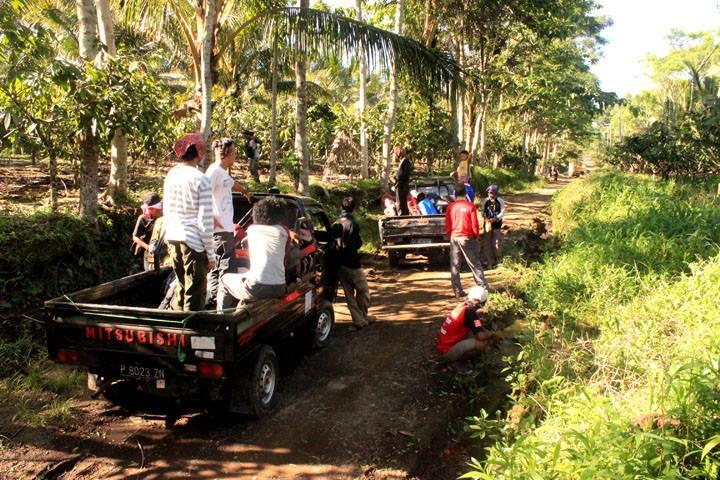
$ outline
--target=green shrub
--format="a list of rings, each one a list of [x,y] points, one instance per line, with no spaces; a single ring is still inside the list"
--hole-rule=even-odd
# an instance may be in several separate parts
[[[519,285],[534,312],[521,353],[514,362],[511,380],[517,395],[505,423],[499,425],[477,417],[475,429],[496,429],[500,440],[488,449],[484,461],[474,461],[467,478],[543,478],[574,479],[717,478],[720,466],[720,436],[720,280],[720,211],[712,190],[715,179],[689,183],[655,182],[645,177],[608,173],[570,184],[553,202],[553,225],[564,241],[562,248]]]
[[[105,281],[126,275],[135,261],[130,252],[130,236],[134,226],[135,218],[133,212],[104,212],[99,215],[97,230],[90,226],[78,217],[67,214],[55,214],[39,211],[29,215],[10,215],[0,216],[0,249],[3,253],[0,260],[0,346],[9,349],[25,349],[23,337],[31,326],[20,316],[21,312],[41,308],[45,300]]]
[[[472,178],[471,182],[476,193],[476,196],[483,197],[487,189],[490,185],[494,184],[499,186],[501,195],[511,192],[517,192],[530,190],[546,182],[543,178],[536,177],[530,178],[526,170],[523,169],[513,170],[501,168],[495,169],[488,167],[475,166],[472,170]]]

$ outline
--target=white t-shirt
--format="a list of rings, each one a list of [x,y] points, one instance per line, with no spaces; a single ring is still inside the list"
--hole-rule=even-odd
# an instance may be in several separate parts
[[[234,182],[226,170],[219,163],[214,163],[207,168],[206,175],[210,181],[212,189],[213,211],[213,215],[218,219],[221,226],[215,226],[214,232],[233,232],[233,213],[232,190]]]
[[[245,276],[250,282],[268,285],[282,285],[286,284],[284,260],[288,236],[287,230],[283,226],[251,225],[247,230],[250,269]]]
[[[205,251],[209,258],[214,257],[214,252],[212,236],[213,230],[212,199],[210,181],[199,169],[185,164],[180,164],[171,169],[168,173],[164,183],[163,204],[166,234],[166,240],[184,242],[192,249],[197,252]]]

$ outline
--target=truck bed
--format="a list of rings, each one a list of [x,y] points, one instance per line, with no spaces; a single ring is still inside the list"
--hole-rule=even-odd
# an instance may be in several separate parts
[[[448,247],[449,243],[444,239],[445,231],[445,215],[384,217],[380,221],[382,249],[406,249],[425,248]]]

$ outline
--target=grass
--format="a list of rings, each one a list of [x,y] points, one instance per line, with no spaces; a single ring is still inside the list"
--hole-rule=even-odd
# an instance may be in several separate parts
[[[529,191],[536,189],[544,185],[547,180],[543,177],[536,177],[530,178],[525,170],[513,170],[500,168],[494,169],[487,167],[477,166],[473,167],[472,180],[472,184],[475,190],[476,194],[482,197],[489,185],[498,185],[502,195],[509,193],[517,193]]]
[[[717,179],[688,182],[657,182],[645,177],[606,172],[572,184],[553,201],[553,224],[563,243],[559,250],[541,265],[527,269],[520,285],[531,311],[521,353],[515,361],[511,379],[515,393],[511,410],[503,422],[492,422],[481,414],[472,424],[476,430],[493,431],[497,438],[482,461],[474,461],[467,478],[543,478],[574,479],[717,478],[720,470],[720,349],[720,211],[714,191]]]

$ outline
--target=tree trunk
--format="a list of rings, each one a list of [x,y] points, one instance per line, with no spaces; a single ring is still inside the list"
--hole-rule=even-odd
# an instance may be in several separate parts
[[[111,164],[110,177],[108,187],[110,196],[115,204],[122,202],[127,196],[127,138],[122,130],[116,130],[111,141]],[[114,30],[114,17],[108,0],[95,0],[95,4],[99,23],[99,34],[100,42],[105,46],[107,56],[113,57],[117,54],[116,50]]]
[[[359,105],[360,127],[360,143],[361,165],[361,177],[366,180],[369,176],[369,159],[367,138],[365,118],[365,113],[367,100],[366,87],[366,57],[364,48],[360,47],[359,58]],[[363,22],[362,9],[362,0],[356,0],[357,18],[357,22]]]
[[[212,107],[212,90],[213,86],[212,71],[212,52],[213,38],[216,20],[215,8],[216,0],[206,0],[204,15],[204,25],[202,31],[201,70],[202,74],[201,79],[202,86],[201,117],[201,133],[207,143],[211,135]],[[206,158],[212,157],[212,148],[206,148]],[[205,159],[201,159],[202,164]]]
[[[307,193],[309,189],[309,153],[306,130],[307,126],[307,99],[306,76],[306,52],[302,51],[299,55],[295,63],[296,83],[296,112],[295,125],[296,129],[295,134],[295,156],[299,166],[298,192],[302,194]],[[309,8],[309,0],[300,0],[299,4],[301,11]]]
[[[460,151],[458,139],[458,115],[457,94],[458,96],[457,88],[453,88],[453,91],[450,97],[451,122],[452,138],[453,171],[457,170],[459,158],[459,151]]]
[[[268,182],[270,185],[274,185],[276,181],[277,159],[278,155],[277,122],[277,92],[278,74],[277,70],[278,66],[277,33],[275,33],[273,41],[272,75],[271,119],[271,139],[270,162],[270,173]]]
[[[397,112],[396,109],[398,98],[397,64],[393,58],[390,75],[390,95],[384,127],[383,155],[384,165],[382,177],[382,186],[383,190],[388,190],[393,151],[392,139],[392,135]],[[398,0],[396,10],[394,30],[396,34],[401,35],[404,13],[404,0]]]
[[[98,151],[97,140],[91,125],[83,125],[79,143],[80,153],[80,169],[79,182],[80,186],[79,211],[80,215],[92,223],[96,223],[97,217],[98,171]],[[86,61],[95,61],[98,51],[97,29],[98,25],[97,13],[92,0],[76,0],[76,7],[78,18],[78,39],[80,56]]]
[[[52,149],[48,149],[49,164],[50,184],[50,205],[51,211],[55,212],[57,210],[58,202],[57,174],[57,159],[55,154]]]

